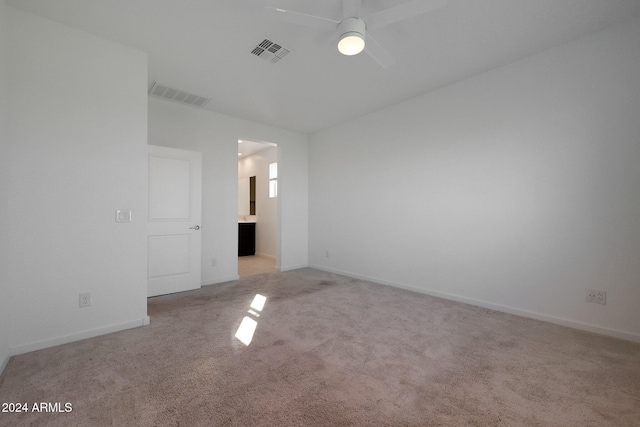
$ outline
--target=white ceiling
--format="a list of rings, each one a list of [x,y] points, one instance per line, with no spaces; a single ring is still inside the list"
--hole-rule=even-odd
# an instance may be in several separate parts
[[[396,58],[396,65],[383,69],[366,54],[346,58],[336,51],[334,35],[322,30],[284,23],[265,13],[265,6],[275,6],[339,20],[341,16],[341,0],[306,1],[298,0],[7,0],[8,4],[146,52],[149,56],[149,83],[156,81],[177,89],[212,98],[205,108],[222,113],[305,133],[312,133],[514,61],[631,18],[640,16],[640,0],[450,0],[444,8],[370,32],[378,42]],[[290,49],[292,53],[274,65],[250,54],[250,50],[266,37]],[[362,0],[362,16],[401,4],[408,0]]]

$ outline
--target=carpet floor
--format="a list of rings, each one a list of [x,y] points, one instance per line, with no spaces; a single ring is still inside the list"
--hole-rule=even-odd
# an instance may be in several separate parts
[[[638,426],[640,422],[640,344],[624,341],[320,271],[303,269],[284,273],[268,273],[193,291],[149,299],[150,325],[13,357],[0,379],[0,402],[28,403],[28,413],[0,413],[0,425],[9,426],[481,426]],[[37,402],[60,403],[55,413],[30,411]]]

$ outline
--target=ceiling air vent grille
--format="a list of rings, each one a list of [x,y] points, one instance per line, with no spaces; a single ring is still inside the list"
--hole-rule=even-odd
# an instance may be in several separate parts
[[[154,81],[149,88],[149,95],[172,101],[200,108],[204,107],[211,99],[189,93],[160,84]]]
[[[264,40],[256,45],[251,51],[252,54],[265,60],[272,63],[276,63],[282,59],[292,51],[268,39],[264,39]]]

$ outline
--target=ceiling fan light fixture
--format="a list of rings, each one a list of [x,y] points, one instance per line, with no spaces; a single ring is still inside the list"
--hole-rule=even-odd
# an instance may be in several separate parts
[[[342,36],[338,44],[338,50],[344,55],[349,56],[356,55],[360,53],[364,50],[365,44],[364,39],[361,34],[357,33],[349,33]]]
[[[338,27],[341,33],[341,34],[338,44],[338,49],[341,54],[349,56],[356,55],[363,51],[365,47],[365,34],[366,26],[364,21],[358,18],[346,18],[340,23]]]

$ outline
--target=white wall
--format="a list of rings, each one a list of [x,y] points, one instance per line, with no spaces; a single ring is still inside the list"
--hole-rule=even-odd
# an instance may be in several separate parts
[[[2,220],[10,223],[1,250],[8,263],[7,277],[12,298],[10,347],[15,354],[143,324],[148,320],[146,310],[147,108],[147,60],[145,54],[9,7],[10,150],[7,169],[8,183],[8,209]],[[115,212],[117,208],[133,209],[133,223],[115,224]],[[92,293],[92,307],[79,309],[79,293]]]
[[[311,136],[310,146],[310,264],[317,267],[586,329],[640,341],[640,131],[640,20],[632,21]],[[588,288],[607,291],[607,305],[584,302]]]
[[[5,2],[0,0],[0,219],[0,266],[0,375],[2,372],[10,355],[10,308],[12,304],[10,293],[10,285],[7,274],[6,254],[9,249],[6,245],[6,231],[9,225],[7,220],[8,179],[6,172],[8,165],[9,132],[8,127],[8,78],[7,74],[8,52],[8,31],[7,8]]]
[[[305,135],[212,112],[149,97],[149,144],[178,148],[201,152],[203,156],[202,254],[202,284],[211,284],[232,280],[238,277],[237,254],[237,196],[238,172],[237,139],[244,139],[277,143],[279,160],[281,168],[279,181],[283,195],[278,199],[281,222],[278,226],[280,234],[279,267],[283,271],[307,266],[308,230],[308,139]],[[211,258],[216,259],[216,267],[211,266]]]
[[[256,176],[256,255],[267,256],[267,257],[276,258],[277,250],[277,226],[278,222],[277,209],[277,198],[269,198],[269,164],[277,162],[277,147],[269,147],[254,154],[238,159],[238,179],[247,178],[252,176]]]

